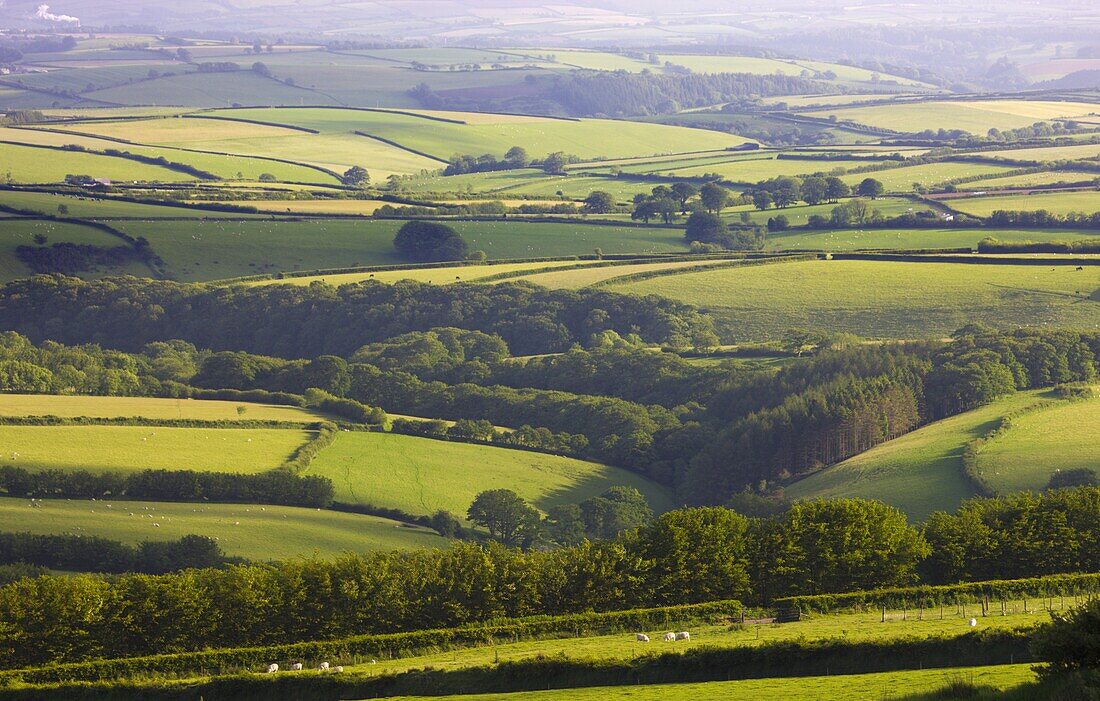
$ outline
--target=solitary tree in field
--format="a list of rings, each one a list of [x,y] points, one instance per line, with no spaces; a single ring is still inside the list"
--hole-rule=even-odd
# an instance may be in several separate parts
[[[831,176],[825,179],[825,198],[832,202],[836,202],[840,199],[850,195],[850,187],[843,181],[839,177]]]
[[[876,199],[884,194],[885,191],[883,183],[873,178],[866,178],[857,186],[856,193],[861,196]]]
[[[593,191],[585,198],[583,207],[586,212],[600,214],[604,214],[612,212],[615,207],[615,202],[613,197],[610,193],[603,191]]]
[[[687,205],[687,201],[698,194],[698,189],[690,183],[684,182],[677,182],[672,185],[670,189],[674,197],[679,201],[681,214],[686,212]]]
[[[438,223],[414,220],[406,222],[398,231],[394,239],[394,248],[406,259],[415,262],[432,262],[465,260],[467,253],[467,243],[451,227]]]
[[[346,185],[354,187],[364,187],[370,184],[370,179],[368,171],[363,167],[356,165],[348,169],[342,176],[342,182]]]
[[[483,526],[489,531],[490,537],[508,546],[526,546],[534,542],[539,535],[540,521],[538,512],[514,492],[507,489],[496,489],[480,492],[469,507],[467,518],[474,523]]]
[[[705,209],[711,212],[720,213],[722,209],[729,205],[731,198],[730,192],[724,188],[714,183],[706,183],[700,191],[700,199]]]
[[[530,159],[526,150],[520,146],[515,146],[506,151],[503,161],[513,168],[524,168],[530,163]]]

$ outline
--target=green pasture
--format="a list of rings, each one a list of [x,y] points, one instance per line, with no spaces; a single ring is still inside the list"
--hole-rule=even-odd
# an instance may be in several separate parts
[[[243,113],[250,113],[248,118],[263,121],[287,115],[281,114],[266,115],[269,110],[233,110],[221,114],[228,119],[205,119],[190,117],[114,122],[97,122],[69,125],[68,130],[153,145],[241,155],[283,159],[342,172],[352,165],[364,165],[375,180],[380,181],[392,174],[405,174],[440,168],[439,162],[371,138],[354,134],[352,128],[315,134],[283,127],[237,120],[246,118]],[[332,182],[331,178],[313,170],[309,182]],[[292,113],[307,112],[311,110],[287,110]],[[372,114],[367,112],[350,112],[354,114]]]
[[[46,246],[59,243],[88,244],[107,248],[127,245],[125,241],[98,229],[73,223],[14,217],[0,217],[0,281],[5,282],[32,275],[33,271],[18,258],[15,250],[20,246],[36,246],[34,235],[41,234],[47,237]],[[96,277],[108,274],[132,274],[140,276],[149,276],[153,273],[145,264],[135,262],[120,268],[99,269],[81,273],[82,277]]]
[[[172,162],[186,164],[225,179],[236,179],[257,180],[261,174],[270,174],[280,181],[334,184],[338,181],[334,176],[307,166],[246,156],[188,150],[166,146],[148,146],[122,143],[77,132],[61,133],[34,128],[0,128],[0,140],[29,144],[56,146],[79,145],[89,149],[100,151],[116,149],[154,158],[163,157]],[[68,152],[42,151],[43,157],[68,158]],[[70,125],[73,130],[84,129],[84,125]]]
[[[738,223],[744,213],[748,214],[752,223],[763,225],[771,218],[781,215],[787,217],[791,226],[802,226],[807,224],[810,216],[816,215],[828,218],[838,203],[826,203],[815,205],[799,204],[783,208],[770,208],[766,210],[759,210],[750,204],[731,207],[723,210],[722,215],[725,219]],[[874,200],[866,200],[870,210],[877,210],[887,217],[893,217],[908,213],[930,209],[927,205],[909,199],[898,197],[885,197]]]
[[[314,556],[331,557],[345,552],[444,547],[448,542],[429,529],[406,526],[394,521],[371,516],[295,507],[228,504],[46,499],[31,504],[29,500],[3,497],[0,501],[0,531],[45,534],[72,534],[106,538],[134,544],[147,540],[173,540],[192,534],[213,537],[227,555],[257,560],[267,560]]]
[[[966,197],[942,201],[947,205],[954,209],[979,217],[988,217],[996,210],[1007,210],[1028,211],[1045,210],[1052,213],[1064,215],[1073,212],[1091,214],[1100,211],[1100,190],[1084,190],[1064,192],[1034,192],[1030,194]]]
[[[562,151],[585,158],[648,155],[726,148],[744,143],[745,139],[731,135],[691,129],[617,120],[590,119],[574,120],[458,112],[437,112],[403,113],[391,111],[363,111],[340,109],[309,109],[271,108],[216,111],[214,115],[292,125],[314,129],[326,134],[360,131],[445,160],[456,154],[493,154],[500,158],[512,146],[523,145],[532,157],[539,157],[555,151]],[[443,121],[432,117],[461,122]]]
[[[257,473],[280,467],[296,449],[310,439],[311,432],[294,429],[194,428],[121,425],[63,425],[41,426],[0,425],[0,465],[15,466],[30,470],[61,469],[84,469],[94,472],[127,472],[154,469]]]
[[[693,260],[688,261],[662,262],[604,266],[588,266],[576,269],[535,273],[524,276],[518,279],[554,289],[576,289],[611,280],[623,276],[660,271],[674,271],[678,269],[728,263],[723,260]]]
[[[0,179],[16,183],[61,183],[67,174],[76,174],[117,181],[179,182],[194,181],[196,177],[159,166],[151,165],[123,158],[90,153],[68,152],[0,142]]]
[[[675,502],[666,490],[640,476],[621,469],[579,460],[534,452],[393,434],[351,432],[339,434],[335,442],[319,454],[311,464],[307,474],[328,477],[335,483],[337,501],[400,509],[408,513],[427,514],[443,509],[463,517],[474,498],[481,491],[499,488],[511,489],[541,509],[564,503],[577,503],[617,485],[633,486],[646,495],[656,513],[674,508]]]
[[[140,397],[66,395],[0,394],[0,417],[28,416],[89,417],[102,418],[137,417],[151,419],[192,419],[210,421],[251,421],[262,420],[310,423],[325,419],[323,415],[297,407],[230,401]]]
[[[638,73],[646,69],[653,70],[657,68],[646,62],[616,53],[598,51],[568,50],[553,48],[546,49],[524,49],[523,52],[545,56],[549,55],[551,60],[566,67],[602,71],[612,71],[621,70],[633,73]]]
[[[44,192],[0,190],[0,205],[49,215],[96,220],[131,219],[148,219],[259,218],[261,215],[138,203],[120,200]],[[68,210],[67,214],[59,213],[58,208],[64,206]],[[117,245],[122,244],[121,240],[113,238]]]
[[[349,273],[328,274],[320,273],[315,275],[246,282],[250,286],[277,284],[288,284],[298,286],[307,286],[317,281],[336,286],[372,280],[383,282],[396,282],[404,280],[442,284],[473,281],[499,274],[551,269],[561,267],[570,267],[578,265],[596,265],[599,261],[580,261],[568,260],[525,263],[512,263],[413,268]],[[523,279],[531,279],[536,276],[523,276]],[[506,278],[510,280],[519,278]]]
[[[1088,298],[1100,285],[1100,269],[1094,266],[1080,271],[1067,264],[1012,265],[955,263],[818,260],[791,262],[679,274],[611,285],[613,291],[638,294],[657,294],[696,305],[714,314],[720,335],[726,343],[775,339],[787,328],[795,327],[850,332],[873,338],[908,338],[946,335],[969,323],[978,322],[998,327],[1034,326],[1052,328],[1100,329],[1100,302]]]
[[[870,172],[846,174],[839,177],[853,188],[868,177],[881,181],[888,192],[913,192],[915,182],[930,188],[951,180],[979,176],[990,176],[1003,174],[1013,169],[1007,166],[954,162],[939,162],[916,166],[905,166]]]
[[[104,102],[126,105],[149,106],[229,107],[234,105],[301,104],[336,104],[335,100],[321,93],[289,85],[273,79],[263,77],[247,69],[248,63],[244,63],[245,70],[225,73],[190,73],[131,84],[116,86],[85,93],[83,97]]]
[[[1039,121],[1086,116],[1097,112],[1097,105],[1091,103],[1019,100],[999,100],[900,102],[894,104],[844,108],[834,108],[807,113],[813,116],[828,118],[834,116],[838,119],[901,132],[918,132],[928,129],[959,129],[983,136],[990,128],[1009,129],[1029,126]]]
[[[452,176],[431,175],[403,181],[401,185],[403,191],[411,193],[486,193],[507,198],[564,199],[581,200],[594,190],[607,191],[622,203],[629,202],[636,193],[647,193],[658,183],[634,181],[607,176],[587,175],[552,175],[533,169],[456,175]]]
[[[826,698],[835,701],[866,701],[870,699],[897,699],[902,696],[908,701],[942,698],[933,694],[956,679],[964,679],[979,685],[1004,690],[1036,679],[1030,665],[1018,664],[968,668],[928,669],[854,675],[835,675],[820,677],[767,678],[739,681],[573,688],[565,692],[568,698],[578,701],[615,701],[620,699],[634,701],[665,701],[671,698],[688,698],[697,701],[819,701]],[[555,701],[566,697],[562,691],[522,692],[429,697],[435,701]],[[395,697],[395,701],[425,701],[428,697]]]
[[[306,219],[295,221],[260,220],[115,221],[112,225],[134,236],[145,236],[164,261],[170,274],[181,280],[194,281],[225,279],[253,274],[375,265],[395,265],[403,263],[392,248],[392,239],[403,221],[387,220]],[[601,247],[605,253],[686,252],[682,231],[675,228],[642,227],[561,222],[515,222],[503,221],[448,221],[467,240],[470,250],[484,250],[491,259],[541,258],[588,254]]]
[[[1093,159],[1100,158],[1100,143],[1063,146],[1053,146],[1037,148],[1011,149],[988,151],[980,152],[981,157],[1002,158],[1008,160],[1031,161],[1047,161]]]
[[[824,161],[818,160],[777,159],[758,158],[729,161],[724,163],[713,163],[659,172],[674,178],[690,178],[713,174],[719,175],[725,180],[738,183],[751,184],[777,177],[816,174],[814,173],[828,174],[866,166],[885,163],[885,161],[872,159]]]
[[[958,184],[958,190],[982,190],[1004,188],[1013,188],[1063,184],[1073,184],[1090,183],[1100,177],[1100,173],[1096,173],[1084,171],[1045,171],[1012,176],[997,177],[966,183]]]
[[[60,91],[69,91],[81,93],[122,85],[139,84],[147,80],[150,66],[144,65],[109,65],[104,62],[102,66],[85,68],[73,68],[43,72],[6,76],[3,82],[37,90]],[[161,72],[181,74],[195,71],[194,67],[179,63],[157,70]]]
[[[1097,429],[1100,425],[1100,398],[1095,396],[1086,400],[1062,402],[1027,413],[1013,419],[1011,427],[983,447],[978,458],[978,467],[983,477],[997,492],[1004,493],[1026,490],[1040,491],[1055,472],[1081,468],[1097,469],[1100,465],[1100,443],[1097,439]]]
[[[1037,229],[1032,230],[973,228],[913,229],[879,228],[871,229],[814,231],[802,229],[783,232],[769,232],[766,247],[776,250],[805,249],[836,251],[867,249],[899,249],[908,250],[968,247],[974,249],[982,238],[990,236],[1006,242],[1077,240],[1090,238],[1091,233],[1079,230]]]
[[[642,655],[675,652],[681,653],[700,648],[753,647],[768,643],[791,641],[843,640],[851,642],[961,635],[971,630],[968,624],[969,617],[979,613],[979,629],[1009,629],[1023,627],[1050,620],[1044,602],[1029,602],[1029,613],[1022,613],[1023,602],[1011,602],[1007,615],[981,617],[979,605],[967,607],[965,616],[952,606],[945,607],[942,621],[938,609],[925,610],[921,621],[916,611],[910,610],[903,621],[901,611],[888,611],[887,622],[881,622],[881,612],[835,614],[809,617],[795,623],[734,626],[727,624],[687,624],[673,620],[665,630],[642,630],[652,638],[649,644],[635,641],[633,632],[604,635],[528,641],[471,647],[433,654],[387,660],[378,659],[376,664],[344,665],[347,673],[368,672],[378,673],[402,671],[430,666],[439,669],[452,670],[531,658],[536,656],[618,660],[631,659]],[[690,631],[692,640],[666,643],[660,637],[669,629]]]
[[[785,487],[786,497],[794,499],[825,498],[852,498],[878,499],[901,509],[915,522],[923,520],[934,511],[954,511],[962,500],[975,496],[963,473],[962,454],[967,445],[996,427],[1004,415],[1043,401],[1043,392],[1030,391],[1016,394],[971,411],[934,422],[902,436],[881,444],[845,461],[797,480]],[[1069,456],[1069,452],[1058,449],[1053,454]]]

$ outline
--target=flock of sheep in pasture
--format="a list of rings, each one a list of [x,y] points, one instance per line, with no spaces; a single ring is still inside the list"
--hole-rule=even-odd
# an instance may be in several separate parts
[[[680,640],[690,641],[691,637],[689,631],[682,631],[678,632],[669,632],[664,635],[663,639],[667,642],[682,641]],[[321,662],[317,670],[319,672],[330,672],[339,673],[343,672],[343,666],[330,667],[329,662]],[[266,673],[271,674],[278,672],[281,669],[277,663],[270,663],[266,669]],[[642,633],[635,633],[635,641],[646,643],[650,642],[649,636]],[[289,669],[292,671],[299,671],[303,670],[303,664],[299,662],[291,665]],[[376,663],[372,659],[371,664]]]
[[[663,638],[665,642],[672,642],[682,640],[691,640],[690,633],[686,631],[679,632],[669,632],[665,634]],[[650,642],[650,639],[648,635],[642,633],[638,633],[634,636],[636,641],[646,643]]]

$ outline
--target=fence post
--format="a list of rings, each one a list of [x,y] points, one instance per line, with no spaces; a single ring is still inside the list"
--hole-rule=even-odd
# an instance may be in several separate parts
[[[881,622],[885,623],[886,617],[886,606],[882,606],[882,613]]]

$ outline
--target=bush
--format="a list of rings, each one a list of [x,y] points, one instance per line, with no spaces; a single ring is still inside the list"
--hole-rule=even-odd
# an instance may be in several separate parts
[[[460,261],[465,259],[468,253],[466,241],[450,227],[439,223],[424,221],[408,221],[398,231],[394,239],[394,246],[398,253],[408,260],[418,262]]]

